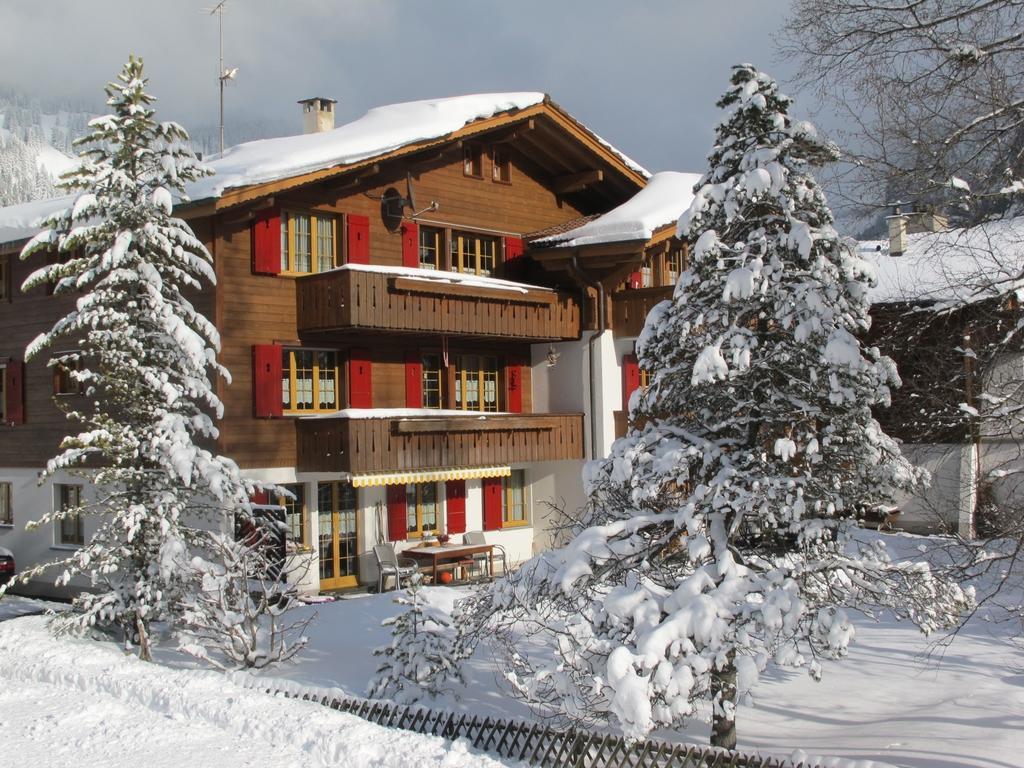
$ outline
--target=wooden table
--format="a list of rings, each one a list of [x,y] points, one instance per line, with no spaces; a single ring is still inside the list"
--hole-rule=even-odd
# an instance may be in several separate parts
[[[432,575],[434,583],[438,583],[438,574],[439,566],[451,562],[458,562],[464,560],[471,560],[473,555],[480,554],[487,554],[488,575],[493,577],[493,545],[488,544],[478,545],[463,545],[449,544],[417,547],[402,551],[400,555],[412,558],[425,567],[432,567]]]

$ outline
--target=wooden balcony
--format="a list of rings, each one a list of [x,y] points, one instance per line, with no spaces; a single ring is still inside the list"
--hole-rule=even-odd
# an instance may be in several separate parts
[[[356,473],[436,469],[584,458],[583,415],[578,413],[562,414],[516,414],[363,418],[321,418],[296,420],[297,438],[297,470],[303,472],[345,472]]]
[[[647,315],[654,306],[662,300],[671,298],[673,287],[669,286],[623,290],[612,295],[612,320],[613,336],[626,338],[638,336],[643,328]]]
[[[492,337],[536,341],[576,340],[580,335],[580,307],[573,296],[538,288],[524,291],[450,282],[387,272],[342,269],[297,279],[298,329],[300,333],[370,330],[445,334],[455,336]]]

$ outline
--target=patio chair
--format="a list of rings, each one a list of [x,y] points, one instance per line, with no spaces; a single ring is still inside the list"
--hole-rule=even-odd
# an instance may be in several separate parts
[[[387,577],[395,577],[395,590],[401,589],[401,578],[408,578],[418,570],[416,562],[410,558],[398,558],[393,545],[389,544],[376,544],[373,548],[379,572],[378,587],[378,592],[383,592]]]
[[[463,534],[463,544],[475,546],[487,544],[486,537],[483,531],[473,531]],[[504,548],[500,545],[494,544],[493,547],[492,557],[501,561],[502,574],[506,573],[508,569],[507,560],[507,554]],[[482,572],[486,569],[488,556],[484,552],[471,555],[475,568]]]

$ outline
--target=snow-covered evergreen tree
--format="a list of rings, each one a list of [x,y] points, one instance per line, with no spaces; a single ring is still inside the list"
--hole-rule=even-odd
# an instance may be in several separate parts
[[[82,389],[85,397],[61,401],[81,431],[64,439],[60,453],[49,461],[41,482],[65,471],[85,475],[95,492],[79,506],[44,515],[36,524],[45,526],[72,515],[97,516],[99,529],[82,547],[56,565],[62,568],[58,581],[65,583],[75,574],[87,574],[97,592],[80,594],[68,627],[117,627],[127,644],[138,643],[142,657],[148,657],[152,621],[173,616],[181,600],[195,546],[205,552],[201,522],[216,529],[225,515],[247,513],[250,488],[241,480],[236,464],[195,444],[216,439],[215,419],[223,410],[209,377],[228,373],[216,360],[220,340],[216,328],[193,307],[183,292],[202,289],[214,283],[213,259],[185,222],[172,215],[173,194],[184,197],[183,184],[206,174],[187,145],[185,131],[175,123],[155,123],[141,60],[130,58],[117,79],[106,88],[112,114],[92,120],[90,134],[77,142],[85,147],[81,167],[63,180],[65,190],[79,194],[72,207],[52,217],[23,250],[22,258],[57,254],[25,281],[25,291],[51,283],[55,293],[77,296],[74,309],[28,346],[28,360],[51,351],[50,365],[65,368]],[[50,566],[44,566],[22,575],[27,578]]]
[[[633,401],[632,417],[645,424],[614,443],[609,458],[587,465],[588,504],[568,546],[536,557],[493,589],[487,606],[473,605],[465,614],[484,618],[470,632],[508,639],[510,679],[523,697],[580,720],[610,720],[631,736],[681,724],[704,700],[710,707],[713,745],[735,747],[735,710],[769,662],[821,674],[819,659],[843,657],[855,632],[846,611],[890,610],[927,632],[953,624],[970,600],[958,586],[938,579],[923,565],[892,562],[879,540],[858,532],[857,514],[918,479],[917,474],[872,417],[871,406],[885,405],[897,374],[889,360],[859,345],[858,334],[867,329],[870,268],[841,246],[828,207],[809,169],[837,154],[809,125],[788,116],[790,101],[769,77],[746,65],[736,67],[720,106],[727,111],[692,205],[679,221],[678,234],[692,244],[689,269],[680,277],[672,299],[653,308],[637,346],[640,365],[651,372],[651,385]],[[536,650],[538,638],[547,636],[546,652]]]
[[[391,628],[392,638],[389,645],[374,650],[374,655],[381,657],[381,664],[369,685],[367,695],[372,698],[389,698],[402,704],[414,704],[425,695],[432,696],[439,694],[444,681],[460,681],[456,655],[451,653],[452,628],[446,613],[426,603],[421,593],[422,576],[417,573],[411,577],[409,587],[395,599],[395,603],[406,608],[394,616],[384,620],[383,625]]]

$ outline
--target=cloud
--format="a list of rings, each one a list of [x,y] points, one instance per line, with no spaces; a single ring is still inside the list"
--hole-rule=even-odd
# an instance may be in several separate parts
[[[773,49],[769,35],[781,22],[786,0],[715,2],[709,0],[625,2],[609,0],[372,0],[228,0],[225,22],[225,64],[239,69],[238,80],[227,87],[228,122],[261,120],[301,126],[296,100],[313,94],[339,98],[339,120],[353,119],[372,106],[398,101],[484,91],[543,90],[598,133],[651,169],[703,170],[719,114],[713,104],[726,86],[730,65],[747,59],[772,72]],[[0,85],[46,97],[84,100],[100,109],[103,85],[114,76],[130,52],[144,57],[160,117],[194,125],[213,125],[217,119],[217,22],[205,12],[215,0],[39,0],[0,5]]]

